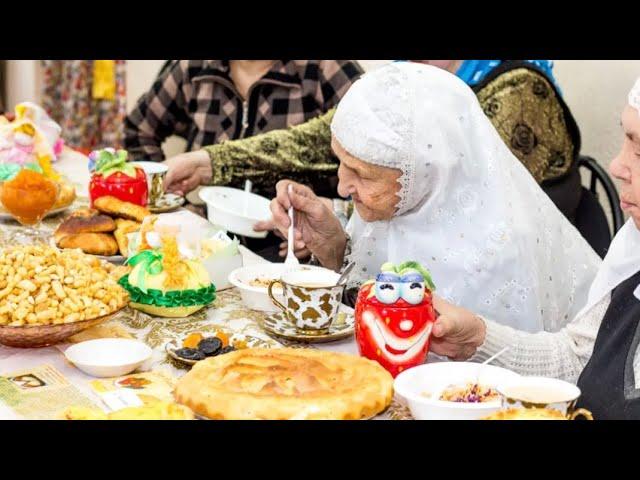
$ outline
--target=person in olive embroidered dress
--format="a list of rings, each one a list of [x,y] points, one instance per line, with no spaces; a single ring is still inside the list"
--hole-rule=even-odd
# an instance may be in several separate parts
[[[578,127],[562,97],[552,73],[552,62],[544,60],[501,61],[497,60],[415,60],[420,63],[431,64],[454,73],[474,90],[484,111],[511,151],[523,164],[567,218],[572,222],[581,196],[580,181],[576,160],[580,150],[580,137]],[[227,141],[205,147],[200,150],[179,155],[168,160],[169,168],[166,184],[168,191],[187,193],[202,184],[223,185],[239,185],[246,178],[255,181],[288,178],[308,185],[308,178],[337,172],[338,164],[330,149],[330,126],[335,110],[331,109],[325,114],[306,123],[284,130],[277,130],[245,139]],[[344,217],[353,209],[334,200],[335,212]],[[320,196],[323,191],[315,190]],[[271,227],[265,224],[259,228]]]

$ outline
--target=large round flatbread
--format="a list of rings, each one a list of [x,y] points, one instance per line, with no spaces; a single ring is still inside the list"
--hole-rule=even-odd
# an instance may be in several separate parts
[[[354,355],[317,350],[284,348],[280,349],[255,348],[240,350],[210,358],[196,363],[192,370],[178,381],[175,391],[176,401],[189,407],[199,415],[213,419],[358,419],[369,418],[381,412],[390,404],[393,394],[393,380],[390,374],[376,362]]]

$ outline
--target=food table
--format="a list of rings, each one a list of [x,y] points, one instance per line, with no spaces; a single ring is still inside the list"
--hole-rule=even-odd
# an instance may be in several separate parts
[[[302,348],[316,348],[354,354],[358,354],[354,338],[322,344],[307,344],[290,342],[273,338],[263,331],[259,324],[265,314],[245,308],[236,288],[230,288],[219,292],[213,305],[186,318],[169,319],[151,316],[128,307],[107,323],[148,345],[153,349],[153,357],[141,368],[145,370],[164,371],[173,376],[182,376],[187,370],[167,356],[165,349],[166,342],[193,331],[208,332],[221,328],[255,338],[274,347],[287,346]],[[49,347],[30,349],[12,348],[0,345],[0,375],[43,365],[50,365],[58,371],[75,387],[90,398],[96,397],[88,384],[93,378],[83,373],[68,362],[62,353],[68,343]],[[75,185],[78,197],[73,207],[88,204],[87,193],[89,174],[86,165],[86,157],[73,151],[66,150],[54,167]],[[12,220],[0,221],[0,246],[12,245],[12,235],[24,228]],[[395,400],[388,410],[376,419],[408,419],[408,411]],[[267,261],[241,246],[244,266]],[[42,228],[52,232],[65,214],[59,214],[43,220]],[[7,405],[0,402],[0,419],[13,419],[22,418]]]

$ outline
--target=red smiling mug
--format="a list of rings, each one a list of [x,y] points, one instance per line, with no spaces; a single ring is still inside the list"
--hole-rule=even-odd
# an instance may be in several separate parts
[[[432,327],[436,317],[432,301],[433,285],[427,271],[421,268],[415,269],[416,262],[406,262],[398,267],[383,265],[383,272],[377,276],[376,280],[363,285],[359,292],[355,310],[355,333],[360,355],[378,362],[395,377],[404,370],[424,363],[428,353]],[[402,268],[409,263],[413,268]]]

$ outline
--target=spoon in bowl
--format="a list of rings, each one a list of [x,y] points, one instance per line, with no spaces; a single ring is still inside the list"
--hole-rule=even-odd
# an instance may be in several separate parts
[[[292,204],[288,210],[288,215],[290,220],[290,224],[288,229],[287,250],[287,255],[284,264],[291,266],[295,266],[299,265],[299,261],[295,255],[293,250],[294,242],[294,210]],[[292,184],[289,184],[287,190],[290,199],[292,190]]]

